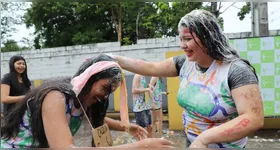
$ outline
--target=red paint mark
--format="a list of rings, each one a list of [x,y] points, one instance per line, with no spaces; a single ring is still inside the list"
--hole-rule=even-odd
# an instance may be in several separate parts
[[[216,61],[216,63],[218,66],[222,66],[223,62],[221,61]]]
[[[224,136],[230,136],[234,131],[238,131],[242,129],[242,127],[245,128],[243,127],[247,127],[250,122],[250,120],[248,119],[244,119],[242,120],[237,124],[233,127],[225,130],[223,132],[219,133],[219,135]]]

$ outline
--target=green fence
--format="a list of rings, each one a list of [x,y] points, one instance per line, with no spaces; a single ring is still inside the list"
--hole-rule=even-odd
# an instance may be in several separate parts
[[[230,40],[231,46],[237,49],[242,57],[249,60],[255,68],[257,72],[258,78],[259,76],[260,85],[264,107],[264,112],[266,117],[273,117],[280,116],[280,36],[276,36],[272,37],[251,38],[245,39],[234,39]]]

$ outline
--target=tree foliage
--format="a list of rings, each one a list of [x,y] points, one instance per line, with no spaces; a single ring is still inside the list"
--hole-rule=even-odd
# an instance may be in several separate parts
[[[151,38],[177,35],[177,24],[180,18],[194,9],[201,8],[203,3],[199,2],[194,3],[188,2],[174,2],[170,3],[162,2],[124,2],[108,3],[102,2],[88,3],[70,2],[72,3],[54,2],[33,2],[24,17],[27,27],[34,25],[36,37],[34,41],[35,45],[35,48],[46,47],[53,47],[83,44],[102,42],[119,41],[124,45],[136,43],[137,39],[146,38]]]
[[[1,2],[1,42],[5,42],[7,38],[11,36],[11,33],[15,31],[14,25],[18,25],[23,23],[23,17],[20,13],[21,10],[22,12],[25,6],[25,3],[21,2]]]
[[[18,51],[22,50],[18,45],[16,41],[12,40],[8,40],[3,43],[4,47],[1,48],[1,52],[5,52]]]
[[[249,14],[251,10],[251,6],[250,2],[246,2],[246,6],[245,4],[240,10],[240,13],[239,11],[237,15],[241,21],[242,20],[244,19],[246,14]]]

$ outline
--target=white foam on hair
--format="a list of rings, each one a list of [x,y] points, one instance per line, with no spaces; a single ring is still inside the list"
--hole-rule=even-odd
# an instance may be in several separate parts
[[[213,14],[205,10],[197,9],[196,9],[187,14],[183,17],[180,20],[178,26],[178,30],[181,30],[182,27],[187,27],[190,31],[195,33],[207,49],[207,53],[213,58],[217,60],[231,61],[236,59],[240,57],[238,55],[236,50],[235,50],[229,46],[228,40],[219,25],[218,20]]]

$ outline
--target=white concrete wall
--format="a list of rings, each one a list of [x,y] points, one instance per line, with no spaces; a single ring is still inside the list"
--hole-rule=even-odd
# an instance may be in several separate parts
[[[129,57],[134,58],[143,58],[149,61],[159,61],[165,59],[165,52],[170,51],[175,51],[179,50],[179,37],[170,37],[172,38],[150,39],[139,39],[137,45],[124,46],[120,46],[119,42],[99,43],[95,44],[81,45],[62,47],[50,48],[34,50],[15,52],[1,53],[1,76],[9,71],[8,62],[11,57],[16,54],[20,54],[26,59],[28,68],[28,73],[30,80],[41,79],[46,79],[51,77],[62,76],[71,76],[75,73],[78,68],[87,57],[93,57],[100,53],[110,53]],[[233,33],[227,34],[227,38],[246,38],[251,36],[251,32],[245,32],[243,33]],[[274,31],[270,31],[270,35],[280,35],[280,30],[276,30]]]
[[[13,55],[18,54],[22,55],[26,59],[28,70],[28,75],[30,80],[43,79],[43,80],[51,77],[64,76],[72,76],[76,72],[78,68],[86,58],[95,56],[101,52],[104,53],[112,53],[112,54],[125,56],[133,58],[143,58],[149,61],[157,61],[165,59],[165,52],[179,50],[178,42],[179,44],[178,38],[172,37],[173,38],[157,39],[151,39],[139,40],[139,44],[135,45],[125,46],[120,46],[119,42],[101,43],[84,45],[50,48],[33,50],[14,52],[1,53],[1,77],[10,70],[8,64],[9,60]]]

